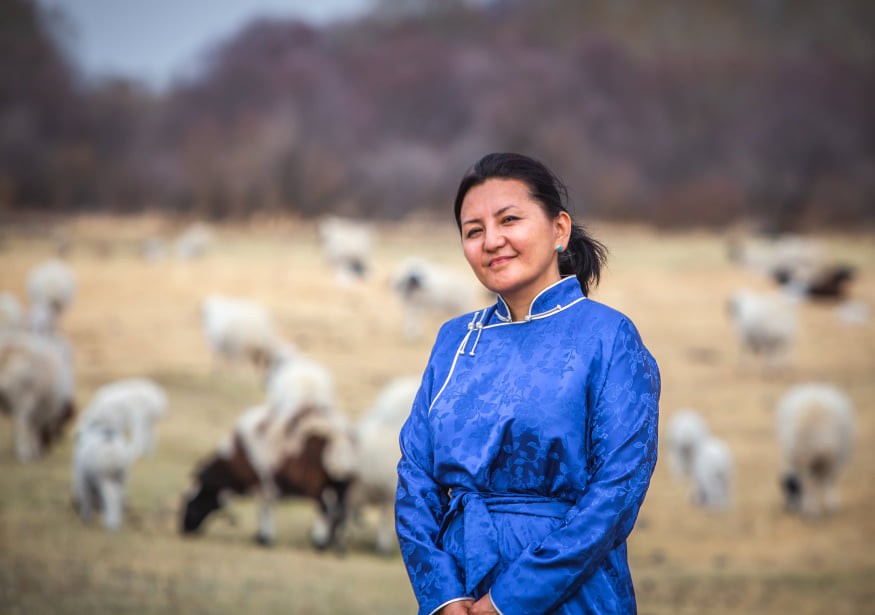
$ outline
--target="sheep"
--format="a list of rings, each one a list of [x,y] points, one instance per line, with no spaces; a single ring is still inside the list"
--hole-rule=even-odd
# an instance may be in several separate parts
[[[787,510],[809,518],[815,518],[836,511],[839,506],[837,483],[840,473],[851,457],[854,428],[854,410],[850,399],[836,387],[825,383],[810,382],[793,385],[779,399],[776,406],[777,437],[782,456],[781,484]]]
[[[122,526],[127,479],[130,467],[135,459],[135,452],[124,432],[110,422],[92,421],[78,429],[74,446],[72,468],[72,500],[74,509],[83,521],[89,524],[95,511],[102,512],[103,525],[107,530],[116,531]]]
[[[276,540],[271,508],[279,498],[289,496],[305,496],[317,502],[319,516],[311,534],[311,540],[316,548],[342,547],[342,533],[346,511],[346,492],[354,473],[353,441],[345,416],[330,406],[308,405],[286,414],[274,413],[267,403],[249,409],[238,419],[230,436],[219,447],[216,453],[200,465],[196,472],[196,485],[185,496],[180,530],[185,534],[196,532],[210,513],[221,508],[226,495],[259,492],[261,496],[259,527],[256,539],[260,544],[271,544]]]
[[[405,313],[404,335],[410,342],[420,338],[422,334],[422,322],[426,312],[440,312],[449,315],[458,315],[472,308],[477,298],[477,292],[469,277],[450,269],[439,266],[419,257],[413,256],[403,260],[395,267],[391,280],[391,287],[402,300]]]
[[[325,259],[334,271],[337,281],[344,284],[366,277],[368,273],[369,263],[374,243],[374,232],[372,226],[353,220],[335,216],[330,216],[322,219],[318,222],[317,231],[321,243],[323,255]]]
[[[779,270],[799,273],[812,270],[820,266],[824,258],[824,251],[822,246],[814,240],[793,234],[785,234],[772,238],[761,238],[749,237],[744,239],[732,236],[729,241],[729,260],[759,274],[769,277]]]
[[[23,313],[21,305],[17,297],[13,294],[9,292],[4,291],[0,293],[0,333],[9,330],[16,330],[21,328],[23,324]]]
[[[215,356],[229,361],[250,360],[257,368],[266,369],[277,351],[281,343],[277,335],[272,317],[265,307],[253,301],[213,294],[204,298],[201,303],[201,311],[203,330],[206,341]]]
[[[27,290],[32,310],[32,328],[39,331],[51,331],[55,329],[59,319],[73,301],[76,290],[76,278],[71,268],[65,262],[58,259],[51,259],[41,263],[30,270],[27,277]]]
[[[714,510],[725,510],[730,506],[734,480],[734,461],[731,451],[724,441],[714,436],[709,435],[704,438],[695,449],[691,470],[694,485],[693,498],[693,503],[703,508]]]
[[[45,454],[52,445],[62,434],[66,425],[75,413],[73,369],[65,355],[66,351],[55,338],[39,336],[28,332],[7,332],[0,337],[0,410],[12,416],[15,425],[14,434],[17,458],[25,463],[34,461]]]
[[[770,371],[784,366],[795,340],[798,327],[798,299],[784,293],[765,294],[747,290],[739,290],[731,295],[728,301],[728,309],[731,321],[741,344],[742,358],[747,355],[760,359],[764,367]]]
[[[212,234],[208,226],[202,223],[195,223],[190,226],[177,237],[174,243],[174,252],[177,259],[185,261],[196,259],[202,256],[212,241]]]
[[[122,524],[127,479],[131,465],[143,455],[154,452],[155,444],[153,425],[166,411],[166,395],[162,387],[147,378],[129,378],[116,381],[98,388],[78,422],[74,449],[72,478],[74,508],[85,522],[89,522],[95,510],[102,510],[104,528],[116,531]]]
[[[855,275],[855,270],[853,266],[842,264],[834,264],[804,269],[785,267],[776,268],[772,273],[774,280],[792,293],[797,294],[801,297],[816,300],[833,300],[846,298],[848,294],[848,287]]]
[[[91,424],[109,425],[126,438],[130,445],[132,458],[136,459],[146,454],[153,454],[156,447],[156,437],[153,431],[154,423],[166,413],[167,399],[164,389],[150,379],[142,378],[126,378],[104,385],[96,391],[90,403],[80,417],[78,425],[80,429],[85,429]]]
[[[667,426],[667,440],[669,451],[669,464],[673,477],[677,480],[682,481],[692,478],[694,457],[697,447],[711,435],[704,418],[693,409],[681,409],[674,413]]]
[[[287,417],[306,405],[335,406],[334,383],[333,375],[326,367],[314,360],[302,355],[295,355],[279,364],[269,374],[266,382],[267,402],[274,415],[282,414]]]
[[[409,415],[420,384],[420,379],[416,377],[401,377],[393,380],[384,387],[371,407],[364,413],[355,426],[356,457],[357,474],[350,488],[348,499],[351,519],[362,518],[365,508],[377,508],[377,521],[376,550],[382,554],[389,554],[397,548],[394,526],[394,499],[397,480],[397,465],[400,459],[399,436],[402,425]]]

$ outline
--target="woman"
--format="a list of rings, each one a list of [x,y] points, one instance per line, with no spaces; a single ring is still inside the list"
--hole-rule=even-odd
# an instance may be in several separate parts
[[[555,175],[539,162],[518,154],[487,154],[462,179],[454,206],[465,257],[481,283],[498,295],[495,306],[446,322],[439,331],[410,416],[401,433],[401,457],[396,502],[396,530],[421,614],[635,613],[635,599],[626,557],[626,543],[647,489],[656,460],[659,377],[657,365],[627,317],[586,297],[604,262],[605,249],[574,224],[564,204],[565,188]]]

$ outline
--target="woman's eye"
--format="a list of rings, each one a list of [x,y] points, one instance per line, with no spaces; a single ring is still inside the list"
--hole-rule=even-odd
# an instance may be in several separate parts
[[[503,223],[507,223],[515,221],[519,219],[517,216],[509,215],[504,217],[503,216],[502,221]]]
[[[478,228],[471,228],[473,229],[469,229],[466,233],[466,238],[471,238],[475,236],[482,230]]]

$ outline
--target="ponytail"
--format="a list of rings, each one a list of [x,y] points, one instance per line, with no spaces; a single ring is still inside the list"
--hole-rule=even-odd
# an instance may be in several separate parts
[[[582,226],[576,224],[572,224],[568,245],[559,255],[559,271],[561,276],[576,275],[584,295],[588,296],[591,289],[599,284],[602,267],[606,264],[608,249],[601,243],[590,236]]]

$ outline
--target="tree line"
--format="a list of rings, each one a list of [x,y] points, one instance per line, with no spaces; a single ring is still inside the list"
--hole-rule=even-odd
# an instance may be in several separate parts
[[[764,0],[730,3],[713,0],[682,4],[661,0],[646,3],[495,0],[491,2],[382,0],[371,15],[318,28],[295,20],[259,20],[244,25],[232,38],[216,42],[197,69],[160,93],[128,79],[86,80],[64,52],[57,19],[28,0],[8,0],[0,8],[0,208],[18,210],[134,212],[153,209],[211,218],[244,218],[257,213],[287,213],[305,217],[333,213],[389,220],[413,214],[446,216],[459,178],[467,166],[487,151],[515,150],[543,159],[565,179],[578,214],[606,219],[634,220],[661,225],[722,225],[745,217],[772,231],[871,224],[875,219],[875,8],[866,1]]]

